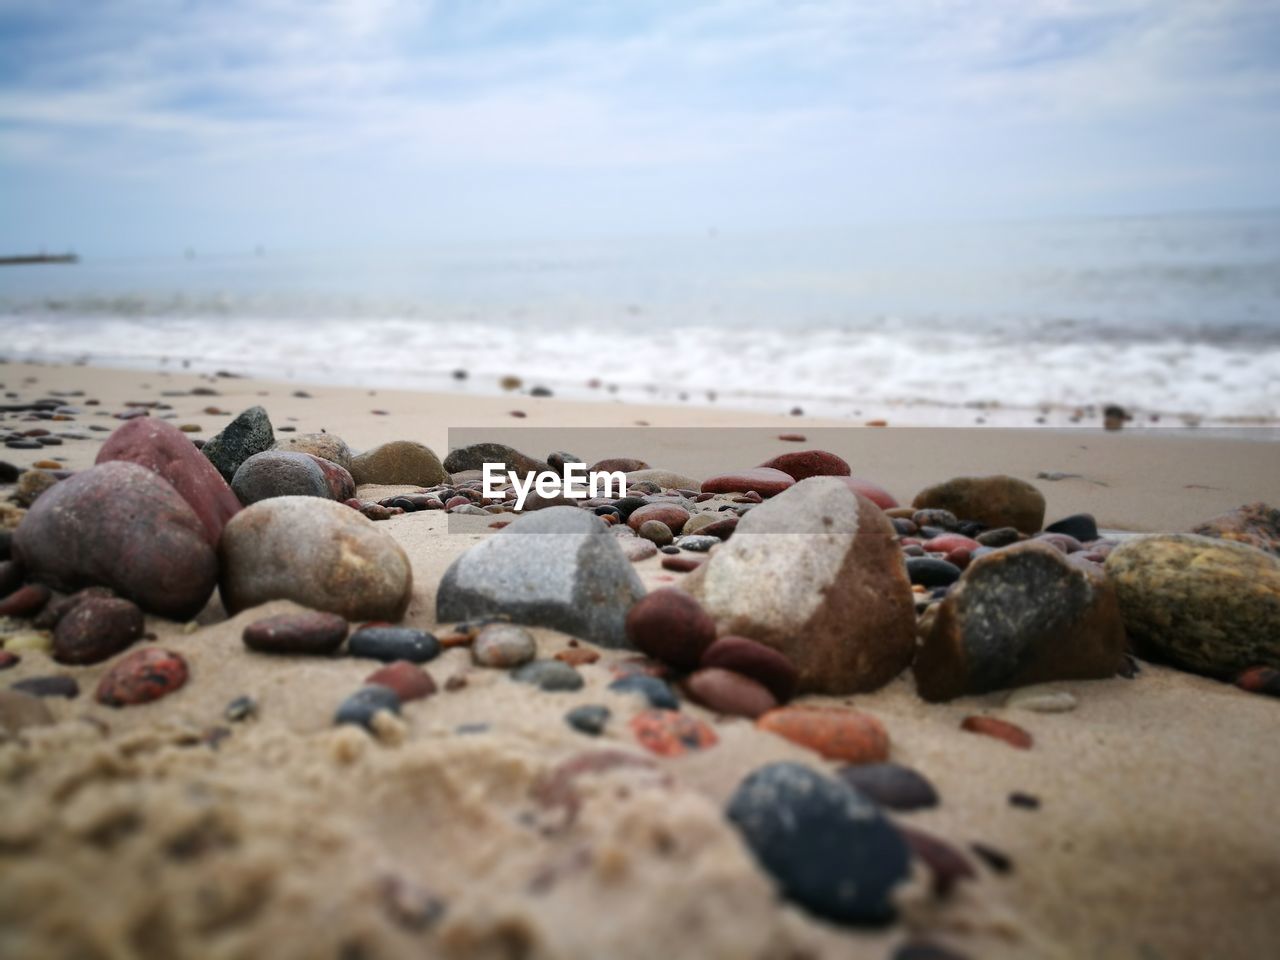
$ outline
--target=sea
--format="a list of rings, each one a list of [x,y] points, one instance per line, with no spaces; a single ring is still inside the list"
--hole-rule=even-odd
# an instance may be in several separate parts
[[[572,399],[683,404],[919,424],[1090,422],[1110,403],[1124,407],[1135,425],[1276,425],[1280,420],[1280,210],[1210,214],[973,223],[870,224],[846,229],[737,232],[712,228],[685,235],[428,242],[411,249],[273,249],[247,239],[241,250],[177,248],[152,257],[85,253],[77,264],[0,267],[0,358],[240,374],[306,382],[497,394],[505,377]]]

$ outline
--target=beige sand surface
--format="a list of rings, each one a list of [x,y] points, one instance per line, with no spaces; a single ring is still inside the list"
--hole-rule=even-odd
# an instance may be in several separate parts
[[[899,818],[961,846],[980,840],[1010,855],[1015,869],[1003,877],[976,863],[981,877],[941,904],[928,898],[920,874],[902,894],[902,923],[883,932],[842,931],[781,903],[719,812],[739,779],[756,766],[783,757],[827,768],[819,758],[736,719],[718,722],[694,705],[685,709],[714,723],[721,743],[703,753],[578,779],[583,803],[575,820],[536,801],[536,786],[559,762],[584,750],[613,749],[644,756],[624,725],[636,701],[605,690],[617,652],[581,669],[587,686],[577,693],[539,694],[450,650],[427,667],[439,685],[460,674],[467,686],[409,704],[376,740],[357,730],[330,728],[333,709],[376,665],[364,660],[272,657],[244,651],[239,631],[282,602],[226,620],[215,598],[193,631],[149,617],[148,628],[189,660],[192,680],[177,696],[117,712],[92,703],[92,687],[108,665],[69,669],[31,652],[0,681],[58,672],[78,677],[82,696],[48,703],[59,722],[0,746],[0,956],[105,956],[884,957],[913,932],[978,957],[1194,958],[1270,956],[1280,935],[1280,829],[1275,826],[1277,703],[1198,677],[1147,665],[1136,679],[1055,684],[1080,698],[1074,713],[1047,715],[1007,710],[1002,693],[925,706],[905,676],[877,693],[846,700],[884,720],[895,759],[925,772],[943,796],[940,808]],[[1052,516],[1088,508],[1110,527],[1177,530],[1244,501],[1277,498],[1278,447],[1255,443],[1124,434],[890,430],[825,433],[822,442],[904,500],[924,484],[962,472],[1079,472],[1089,479],[1042,482]],[[276,423],[338,433],[359,449],[394,438],[420,439],[444,454],[449,426],[512,428],[511,408],[529,412],[521,426],[752,426],[816,434],[817,422],[678,409],[559,403],[525,397],[465,399],[307,387],[311,400],[291,397],[295,385],[218,380],[220,396],[172,398],[181,422],[201,423],[208,437],[228,418],[195,413],[211,403],[233,412],[261,401]],[[5,365],[0,371],[6,390],[84,389],[107,409],[199,383],[195,377]],[[434,587],[447,565],[482,534],[446,533],[443,515],[426,511],[382,523],[412,557],[416,589],[406,622],[434,628]],[[573,433],[580,456],[639,454],[657,465],[704,474],[801,447],[748,431],[719,431],[711,448],[652,450]],[[978,711],[1013,719],[1036,737],[1030,752],[960,731],[961,717]],[[608,703],[614,718],[598,741],[569,730],[562,713],[580,703]],[[427,891],[448,903],[443,919],[426,931],[410,922]],[[228,725],[222,708],[241,693],[260,700],[259,719]],[[92,463],[96,439],[49,450],[76,468]],[[636,566],[649,587],[676,581],[653,558]],[[544,657],[570,645],[565,635],[535,630]],[[1013,789],[1039,796],[1039,811],[1009,806]],[[30,463],[27,451],[4,451],[3,459]],[[536,455],[550,452],[493,431]],[[213,749],[208,733],[233,728]]]

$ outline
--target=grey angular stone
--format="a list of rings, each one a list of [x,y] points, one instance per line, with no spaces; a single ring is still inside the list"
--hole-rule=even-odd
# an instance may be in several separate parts
[[[219,433],[205,443],[201,450],[228,483],[232,481],[237,470],[243,462],[252,456],[270,449],[274,443],[274,432],[267,413],[262,406],[254,406],[242,412]]]
[[[553,628],[610,648],[628,647],[624,626],[626,613],[646,591],[614,537],[599,518],[575,507],[551,507],[536,513],[526,514],[459,557],[446,572],[437,591],[437,616],[440,621],[456,621],[488,616],[505,616],[516,622]]]

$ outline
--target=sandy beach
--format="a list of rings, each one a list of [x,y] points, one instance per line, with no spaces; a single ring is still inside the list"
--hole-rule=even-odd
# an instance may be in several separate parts
[[[682,710],[715,731],[716,745],[671,758],[645,753],[626,724],[639,698],[607,688],[633,650],[601,648],[547,627],[531,627],[540,658],[586,648],[600,657],[578,666],[583,688],[549,693],[474,664],[466,647],[449,648],[425,665],[439,691],[378,719],[375,732],[333,724],[334,710],[379,664],[348,656],[275,656],[246,650],[241,634],[252,621],[298,608],[282,599],[229,616],[217,594],[190,624],[147,615],[154,644],[184,657],[191,677],[180,691],[158,701],[116,710],[93,701],[92,690],[116,660],[70,667],[27,649],[0,684],[56,674],[75,677],[80,696],[41,698],[55,722],[26,728],[0,742],[6,813],[0,820],[0,954],[13,956],[280,957],[889,957],[910,942],[929,941],[963,957],[1236,958],[1268,956],[1280,934],[1273,903],[1280,890],[1280,837],[1272,808],[1280,779],[1269,748],[1278,724],[1275,699],[1145,660],[1136,677],[1052,682],[1078,701],[1069,713],[1038,713],[1006,705],[1009,690],[926,704],[908,670],[877,691],[838,698],[805,693],[796,704],[855,707],[881,721],[890,738],[890,759],[925,774],[942,800],[936,807],[891,815],[894,823],[926,831],[961,851],[975,874],[938,898],[920,861],[895,893],[898,921],[878,929],[842,928],[784,900],[722,812],[745,775],[769,762],[790,761],[828,773],[838,765],[752,724],[682,700]],[[1280,446],[1192,431],[874,428],[811,418],[510,395],[492,397],[368,390],[80,367],[4,364],[0,376],[9,404],[55,395],[83,412],[48,426],[55,434],[106,425],[131,402],[163,401],[194,437],[211,438],[245,407],[263,405],[275,426],[338,435],[356,452],[397,440],[417,440],[443,457],[454,446],[486,439],[541,457],[565,448],[587,460],[627,456],[700,480],[803,448],[830,451],[906,505],[923,487],[955,476],[1005,474],[1031,482],[1045,497],[1045,522],[1087,511],[1106,531],[1179,532],[1248,502],[1280,500]],[[376,522],[408,555],[414,587],[402,623],[444,637],[453,625],[436,621],[437,586],[455,560],[493,534],[489,519],[425,510]],[[88,470],[109,431],[38,450],[4,449],[0,458],[24,469],[51,456],[71,472]],[[971,714],[1008,719],[1035,738],[1029,751],[960,729]],[[595,774],[565,778],[563,763],[587,751],[621,750],[633,760]],[[582,704],[605,704],[613,719],[594,740],[565,724],[564,712]],[[663,568],[661,553],[632,564],[646,591],[677,585],[688,575]],[[224,709],[242,695],[258,702],[256,717],[231,723]],[[359,498],[379,500],[418,486],[363,486]],[[999,853],[991,860],[972,852],[974,842]],[[33,426],[7,413],[5,428]]]

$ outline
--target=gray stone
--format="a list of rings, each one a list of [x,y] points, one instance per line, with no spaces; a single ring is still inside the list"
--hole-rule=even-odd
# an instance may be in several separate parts
[[[233,491],[242,504],[247,505],[269,498],[287,496],[304,496],[330,498],[331,491],[323,471],[313,458],[305,453],[270,450],[249,457],[237,470],[231,484]]]
[[[437,591],[437,616],[440,621],[455,621],[502,615],[516,622],[553,628],[607,647],[627,647],[624,625],[627,610],[646,592],[616,540],[599,518],[575,507],[553,507],[520,517],[458,558],[447,570]]]
[[[467,471],[482,471],[485,463],[501,463],[503,472],[513,470],[522,475],[529,472],[544,472],[552,469],[549,463],[527,455],[504,444],[492,442],[483,442],[470,445],[451,451],[444,461],[444,468],[451,474]]]
[[[570,664],[557,660],[535,660],[515,670],[510,674],[513,680],[534,685],[547,692],[580,690],[584,684],[582,677]]]
[[[274,432],[267,413],[262,406],[254,406],[244,411],[233,420],[219,433],[205,443],[201,450],[229,484],[241,464],[255,454],[271,449],[274,443]]]

